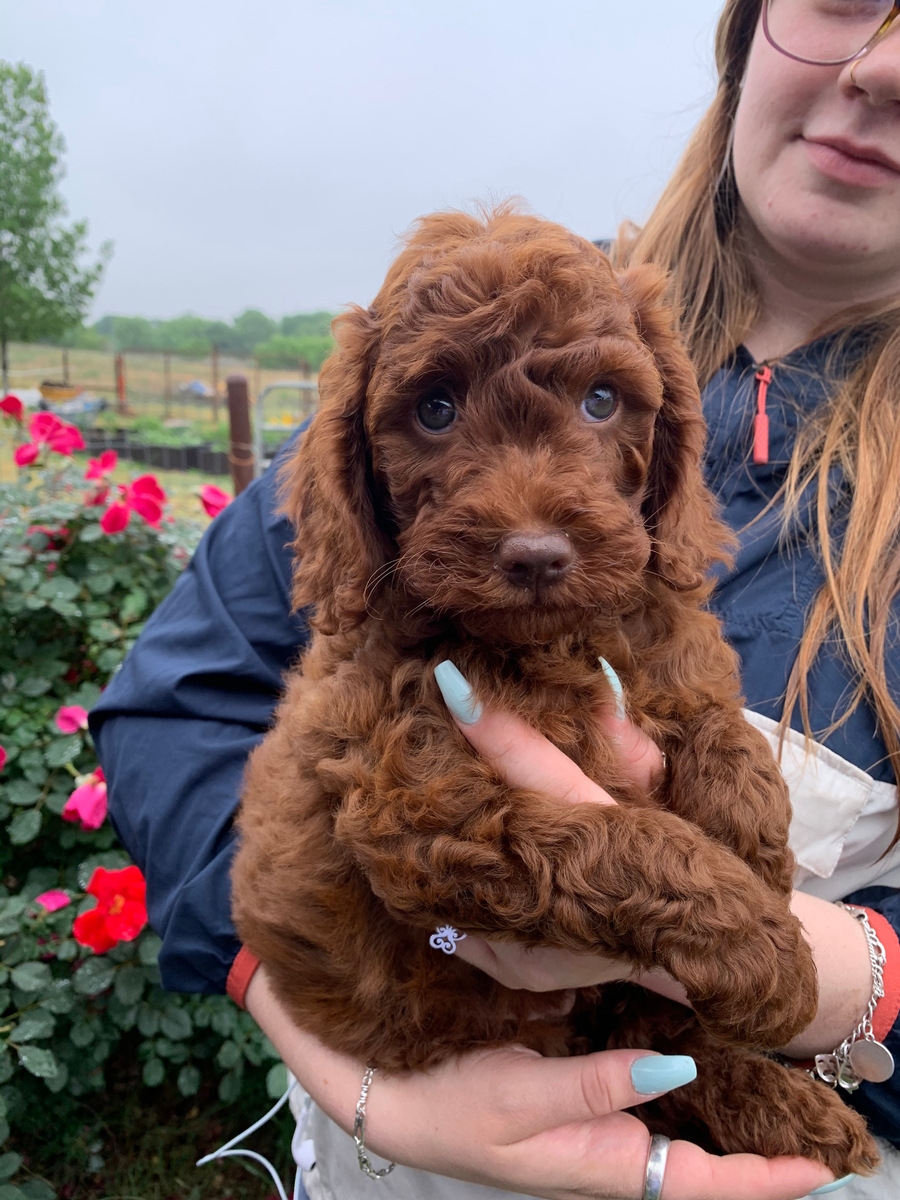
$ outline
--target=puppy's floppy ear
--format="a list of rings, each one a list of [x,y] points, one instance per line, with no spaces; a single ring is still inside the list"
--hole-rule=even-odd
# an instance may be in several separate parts
[[[293,458],[284,467],[281,480],[282,510],[296,527],[293,599],[295,607],[316,606],[312,626],[327,634],[354,629],[366,617],[366,588],[372,576],[390,557],[390,538],[378,527],[373,498],[373,476],[365,425],[366,393],[378,351],[380,326],[371,313],[356,306],[334,322],[337,348],[323,366],[319,378],[319,407]]]
[[[654,541],[651,567],[674,590],[689,590],[700,586],[714,560],[727,561],[732,535],[715,516],[713,499],[703,481],[702,462],[706,432],[696,376],[685,348],[676,330],[672,308],[665,299],[666,277],[655,267],[639,266],[617,276],[642,339],[653,354],[663,383],[663,403],[655,421],[653,449],[646,492],[642,505],[643,520]]]

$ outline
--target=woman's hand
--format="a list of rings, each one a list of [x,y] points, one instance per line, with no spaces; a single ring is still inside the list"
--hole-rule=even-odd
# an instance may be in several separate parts
[[[630,1072],[634,1062],[665,1064],[673,1060],[636,1051],[613,1051],[566,1059],[545,1059],[519,1047],[472,1052],[430,1071],[397,1076],[376,1075],[367,1104],[366,1145],[374,1153],[401,1164],[495,1188],[553,1200],[583,1200],[612,1197],[636,1200],[642,1195],[650,1134],[640,1121],[623,1110],[662,1093],[636,1091]],[[672,1142],[665,1177],[664,1200],[795,1200],[831,1180],[825,1167],[800,1158],[765,1159],[754,1155],[711,1156],[687,1141]],[[263,967],[254,974],[246,995],[247,1007],[291,1070],[320,1107],[347,1132],[351,1131],[365,1065],[332,1051],[294,1025],[271,991]]]
[[[492,763],[510,786],[543,792],[563,803],[616,804],[606,791],[587,777],[570,758],[525,722],[507,713],[474,711],[465,681],[458,671],[447,671],[442,664],[437,673],[438,682],[460,729],[482,757]],[[628,979],[686,1004],[684,989],[663,971],[637,972],[630,962],[548,948],[528,949],[508,943],[493,943],[470,935],[456,944],[456,954],[507,987],[538,992],[579,988]],[[662,751],[613,704],[596,712],[597,727],[618,746],[623,773],[647,792],[659,784],[664,768]],[[616,677],[608,670],[615,700],[621,687]]]
[[[795,890],[791,908],[802,924],[815,959],[819,981],[819,1006],[815,1020],[783,1050],[787,1055],[804,1060],[839,1045],[858,1024],[871,996],[872,979],[866,940],[858,921],[832,903]],[[494,765],[510,785],[544,792],[562,803],[616,803],[611,796],[582,773],[575,763],[535,730],[516,717],[500,712],[475,713],[464,678],[457,671],[442,690],[458,725],[477,752]],[[457,943],[456,954],[508,987],[533,991],[565,990],[628,979],[680,1003],[688,1004],[683,987],[662,970],[636,973],[629,962],[547,948],[528,949],[505,943],[492,943],[470,936]],[[659,748],[623,715],[610,707],[596,714],[598,727],[619,744],[623,770],[635,783],[649,790],[659,783],[664,765]],[[619,680],[610,679],[615,693]]]

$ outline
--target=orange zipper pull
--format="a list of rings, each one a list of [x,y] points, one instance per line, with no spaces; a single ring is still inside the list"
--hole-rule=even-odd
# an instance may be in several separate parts
[[[757,382],[757,411],[754,418],[753,460],[754,464],[764,464],[768,462],[769,456],[769,422],[766,410],[766,403],[768,388],[772,378],[772,371],[770,366],[764,365],[756,373],[755,378]]]

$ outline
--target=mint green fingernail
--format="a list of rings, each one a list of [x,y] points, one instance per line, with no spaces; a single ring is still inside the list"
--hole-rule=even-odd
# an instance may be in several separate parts
[[[845,1186],[857,1178],[856,1174],[849,1174],[831,1183],[822,1186],[809,1193],[811,1195],[822,1195],[837,1191]]]
[[[445,702],[453,715],[464,724],[473,725],[482,718],[482,706],[474,699],[470,685],[452,662],[445,660],[435,667],[435,677]]]
[[[624,702],[624,691],[620,680],[617,674],[610,664],[602,657],[598,660],[613,692],[615,703],[614,713],[618,720],[624,721],[626,716]]]
[[[693,1081],[697,1075],[696,1063],[692,1057],[677,1055],[661,1056],[653,1055],[636,1060],[631,1066],[631,1075],[633,1086],[638,1093],[644,1095],[664,1093]]]

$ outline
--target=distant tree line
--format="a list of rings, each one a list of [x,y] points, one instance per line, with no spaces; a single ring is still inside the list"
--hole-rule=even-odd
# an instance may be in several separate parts
[[[295,369],[305,366],[316,372],[333,347],[330,325],[335,314],[325,311],[287,316],[276,321],[257,309],[248,309],[229,323],[188,315],[166,321],[150,320],[140,317],[106,316],[92,325],[75,328],[62,338],[62,344],[77,348],[108,350],[118,352],[127,350],[164,351],[187,357],[205,357],[213,346],[217,346],[221,354],[242,358],[256,357],[266,367]]]

